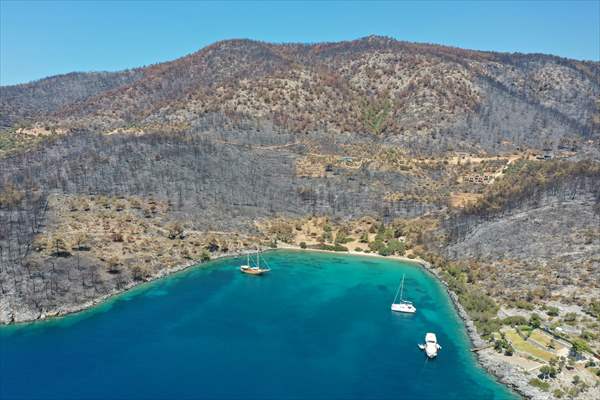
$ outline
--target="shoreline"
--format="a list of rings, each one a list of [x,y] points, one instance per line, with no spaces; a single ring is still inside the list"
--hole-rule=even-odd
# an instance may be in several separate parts
[[[490,352],[495,352],[490,348],[480,351],[474,352],[476,361],[486,372],[494,377],[498,382],[512,390],[524,398],[536,400],[546,400],[551,398],[551,394],[539,390],[528,383],[530,377],[516,367],[501,360],[496,359]],[[321,252],[337,254],[346,254],[354,256],[364,256],[377,257],[385,259],[392,259],[417,265],[422,268],[436,279],[442,286],[451,300],[455,310],[465,326],[466,333],[473,348],[484,346],[490,343],[482,339],[476,329],[474,323],[460,303],[457,295],[452,291],[434,268],[426,261],[419,258],[412,259],[404,256],[384,256],[374,253],[367,253],[352,251],[339,251],[316,249],[303,249],[298,246],[286,244],[282,244],[279,248],[284,249]]]
[[[134,288],[203,264],[207,264],[211,261],[244,255],[248,251],[239,251],[231,253],[220,253],[210,260],[205,262],[195,260],[169,268],[163,268],[150,277],[141,281],[133,281],[118,289],[114,289],[110,292],[96,298],[77,305],[61,307],[57,310],[50,312],[42,312],[37,316],[29,314],[17,319],[13,314],[13,319],[8,322],[1,322],[0,327],[15,326],[61,318],[86,311]],[[441,278],[436,270],[426,261],[419,258],[410,258],[396,255],[384,256],[374,253],[366,253],[354,251],[339,251],[303,248],[285,243],[279,243],[277,248],[264,250],[264,251],[291,250],[317,252],[355,256],[375,257],[395,260],[407,263],[413,264],[422,268],[442,284],[466,330],[467,335],[472,347],[480,347],[487,344],[478,333],[473,322],[460,303],[456,294],[450,290],[445,281]],[[548,399],[550,395],[539,390],[528,383],[529,379],[524,372],[505,362],[494,358],[489,352],[492,348],[475,352],[475,358],[480,366],[500,383],[506,386],[524,398],[537,400]]]
[[[189,269],[195,266],[200,266],[209,262],[227,258],[245,255],[247,251],[238,251],[230,253],[219,253],[208,261],[192,260],[188,263],[180,264],[170,268],[166,267],[159,270],[153,275],[143,280],[129,282],[119,289],[115,288],[108,293],[101,296],[76,305],[62,306],[53,311],[42,311],[38,313],[26,313],[20,318],[16,318],[12,313],[12,318],[8,322],[0,321],[0,328],[5,327],[29,324],[60,318],[80,313],[106,302],[112,298],[144,284],[158,280]]]

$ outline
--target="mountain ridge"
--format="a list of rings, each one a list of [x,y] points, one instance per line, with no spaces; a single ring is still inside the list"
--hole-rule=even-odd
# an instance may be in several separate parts
[[[557,143],[563,138],[596,136],[600,122],[600,102],[593,103],[600,95],[600,63],[572,60],[549,55],[499,53],[428,44],[406,42],[379,36],[369,36],[358,40],[309,44],[276,44],[246,39],[235,39],[220,41],[177,59],[121,72],[104,73],[94,82],[95,73],[76,73],[47,78],[30,84],[2,87],[0,123],[7,129],[20,125],[49,125],[67,130],[83,128],[104,131],[135,126],[142,130],[176,126],[188,128],[207,115],[216,113],[234,127],[238,120],[263,121],[283,131],[302,133],[321,131],[381,134],[401,142],[412,135],[432,136],[448,134],[453,145],[460,145],[459,132],[488,131],[481,134],[500,136],[498,140],[516,141],[514,137],[502,131],[501,121],[507,118],[515,130],[540,132],[528,142],[522,138],[515,145],[543,146],[545,140]],[[90,82],[77,92],[68,82],[76,78],[89,78]],[[28,102],[44,85],[48,86],[48,96]],[[527,108],[526,116],[518,120],[509,109]],[[50,107],[41,110],[35,106],[51,97],[53,101]],[[474,122],[487,124],[486,129],[470,125]],[[531,128],[535,122],[543,129]]]

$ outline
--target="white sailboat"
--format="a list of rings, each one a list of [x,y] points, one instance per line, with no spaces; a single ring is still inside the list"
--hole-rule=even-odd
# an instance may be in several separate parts
[[[442,347],[437,343],[437,339],[435,333],[426,333],[425,338],[425,344],[419,344],[418,347],[426,352],[427,357],[431,359],[436,357],[438,352]]]
[[[247,274],[254,275],[261,275],[265,273],[270,271],[270,267],[261,268],[260,263],[260,253],[257,248],[256,257],[256,265],[252,266],[250,262],[250,253],[247,253],[247,263],[240,266],[240,271]]]
[[[400,285],[397,291],[393,302],[391,306],[391,310],[396,312],[411,313],[415,313],[416,309],[413,304],[409,301],[403,299],[403,289],[405,277],[405,274],[404,274]],[[400,292],[400,301],[397,303],[396,301]]]

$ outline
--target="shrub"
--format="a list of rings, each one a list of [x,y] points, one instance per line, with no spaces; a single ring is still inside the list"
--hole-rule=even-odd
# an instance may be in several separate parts
[[[556,307],[552,306],[548,306],[546,310],[547,315],[552,316],[558,316],[559,314],[559,309]]]
[[[136,265],[132,267],[132,275],[134,280],[139,281],[144,279],[148,274],[147,270],[142,266],[138,265]]]
[[[574,312],[570,312],[570,313],[565,314],[564,318],[563,316],[564,321],[568,323],[572,323],[576,321],[577,319],[577,317],[575,313]]]
[[[113,256],[108,261],[108,272],[112,274],[117,274],[121,272],[120,263],[119,259],[118,258]]]
[[[360,237],[359,242],[362,243],[368,243],[369,241],[368,234],[367,232],[363,232]]]
[[[378,252],[382,249],[385,248],[385,245],[382,240],[377,240],[376,238],[376,240],[370,243],[369,244],[369,248],[371,251]]]
[[[538,328],[539,328],[541,324],[541,320],[538,314],[534,313],[530,316],[529,324],[533,329]]]
[[[388,243],[388,249],[391,255],[392,254],[403,255],[405,251],[405,248],[404,243],[396,239],[391,239]]]
[[[555,378],[557,374],[557,372],[555,368],[551,366],[547,365],[545,365],[540,368],[540,374],[539,376],[543,379],[551,378]]]
[[[591,301],[585,311],[595,317],[595,318],[600,320],[600,301]]]
[[[59,237],[55,237],[52,241],[52,248],[54,251],[51,256],[60,257],[67,257],[71,256],[71,254],[67,249],[66,243],[65,243],[64,239],[63,239]]]
[[[294,236],[295,238],[294,228],[291,224],[284,221],[276,221],[269,226],[268,232],[274,239],[288,243],[292,243]]]
[[[348,248],[344,246],[338,244],[332,245],[320,244],[318,247],[318,249],[324,250],[335,251],[348,251]]]
[[[211,255],[207,250],[203,250],[200,257],[200,260],[203,262],[209,261],[211,259]]]
[[[584,330],[580,335],[582,339],[590,341],[596,339],[598,335],[586,330]]]
[[[334,243],[337,244],[343,244],[353,240],[352,239],[347,237],[346,233],[342,230],[341,229],[337,232]]]
[[[534,305],[531,303],[526,301],[520,300],[519,300],[515,302],[515,306],[518,308],[528,310],[530,311],[534,309]]]
[[[522,316],[509,316],[511,317],[507,317],[502,320],[502,324],[507,325],[514,326],[521,325],[525,325],[527,322],[526,318]]]
[[[382,256],[388,256],[392,254],[387,246],[383,246],[378,250],[378,254]]]
[[[305,249],[307,248],[307,246],[306,242],[300,242],[300,248]]]
[[[581,339],[573,339],[572,342],[572,349],[571,349],[574,354],[580,354],[585,351],[588,352],[592,353],[592,351],[588,344],[583,340]]]
[[[169,239],[173,240],[178,238],[183,240],[184,236],[184,230],[182,225],[178,222],[171,224],[168,228],[169,232],[168,235]]]
[[[530,382],[528,383],[535,387],[536,387],[544,391],[548,391],[550,386],[549,383],[541,381],[541,380],[537,378],[534,378],[529,381]]]
[[[124,240],[122,233],[118,232],[113,232],[111,236],[112,241],[115,242],[123,242]]]

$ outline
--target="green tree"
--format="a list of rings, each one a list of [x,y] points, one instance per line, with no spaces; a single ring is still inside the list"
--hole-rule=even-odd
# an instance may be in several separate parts
[[[557,373],[556,369],[553,367],[549,365],[545,365],[540,368],[540,376],[542,379],[555,378]]]
[[[368,232],[363,232],[360,237],[359,241],[361,242],[359,243],[368,243],[369,241]]]
[[[509,344],[506,348],[505,352],[503,353],[507,356],[512,356],[514,354],[514,350],[513,346]]]
[[[405,249],[404,243],[396,239],[391,239],[388,243],[387,247],[390,253],[391,254],[404,255]]]
[[[559,314],[559,310],[557,307],[549,306],[546,310],[547,315],[552,316],[558,316]]]
[[[540,317],[537,313],[533,313],[530,318],[529,323],[530,326],[534,329],[539,328],[541,325],[541,319]]]
[[[348,239],[346,233],[341,229],[337,232],[334,243],[337,244],[342,244],[346,243]]]
[[[60,237],[56,236],[52,239],[52,244],[54,252],[52,255],[58,257],[67,257],[71,255],[71,253],[67,250],[67,246],[64,239]]]
[[[576,356],[581,355],[582,353],[586,351],[590,352],[590,349],[588,345],[584,340],[578,339],[574,339],[572,342],[572,349],[571,347],[572,353]]]
[[[386,247],[382,240],[376,240],[370,243],[369,244],[369,249],[373,251],[374,252],[380,252],[380,250]]]
[[[205,249],[204,249],[201,254],[200,259],[203,262],[209,261],[211,258],[210,252]]]

